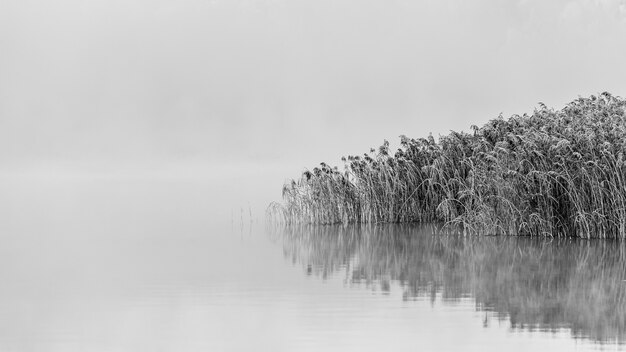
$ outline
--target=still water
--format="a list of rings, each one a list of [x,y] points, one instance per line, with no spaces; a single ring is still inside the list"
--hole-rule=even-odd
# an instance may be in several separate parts
[[[623,350],[626,337],[626,248],[620,242],[492,237],[469,237],[441,234],[431,225],[340,226],[283,228],[265,225],[256,201],[240,206],[230,201],[236,191],[221,183],[194,178],[92,178],[30,179],[24,177],[3,180],[0,196],[0,351],[458,351]]]

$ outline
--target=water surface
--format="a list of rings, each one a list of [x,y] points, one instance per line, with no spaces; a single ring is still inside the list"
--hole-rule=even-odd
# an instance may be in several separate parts
[[[281,228],[264,226],[258,206],[266,199],[251,199],[251,206],[232,201],[237,194],[227,184],[199,178],[82,178],[4,179],[0,191],[0,351],[317,351],[512,350],[620,350],[625,337],[626,263],[623,244],[617,242],[571,240],[433,235],[434,226],[340,226]]]

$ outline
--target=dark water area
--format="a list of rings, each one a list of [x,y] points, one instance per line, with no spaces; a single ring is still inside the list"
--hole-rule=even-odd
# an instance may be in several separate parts
[[[116,177],[43,177],[39,176],[4,178],[0,184],[0,351],[336,351],[518,351],[625,350],[625,265],[624,243],[614,241],[516,238],[435,234],[436,226],[409,225],[292,227],[276,227],[263,223],[265,197],[248,191],[256,188],[273,195],[273,190],[248,183],[235,184],[231,178],[156,176]],[[254,178],[261,186],[266,181]]]
[[[571,332],[572,337],[588,339],[598,343],[624,343],[626,339],[626,248],[624,242],[607,240],[554,239],[522,237],[486,236],[468,236],[441,233],[436,225],[376,225],[370,226],[307,226],[281,229],[285,257],[303,266],[305,274],[325,279],[334,275],[342,276],[347,284],[362,284],[385,295],[395,282],[401,287],[403,300],[427,299],[433,304],[440,299],[443,304],[454,303],[469,298],[473,300],[477,311],[487,312],[483,324],[488,327],[493,320],[509,323],[512,329],[517,330],[557,332],[565,328]]]

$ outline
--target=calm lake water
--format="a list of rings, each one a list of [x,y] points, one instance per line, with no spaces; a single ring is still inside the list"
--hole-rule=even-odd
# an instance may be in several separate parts
[[[623,242],[435,235],[436,227],[423,225],[342,226],[278,228],[264,225],[258,204],[266,202],[263,196],[250,202],[233,201],[236,190],[228,184],[196,178],[19,178],[4,179],[0,191],[0,351],[430,351],[625,350],[626,332],[626,251]]]

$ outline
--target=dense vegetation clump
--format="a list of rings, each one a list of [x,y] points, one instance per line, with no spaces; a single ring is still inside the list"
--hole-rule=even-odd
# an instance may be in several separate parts
[[[440,221],[460,226],[467,232],[490,234],[531,235],[626,238],[626,164],[624,157],[626,150],[626,100],[603,93],[598,96],[576,99],[561,110],[549,109],[543,104],[530,115],[494,119],[481,127],[472,126],[472,133],[452,132],[436,141],[433,137],[413,139],[401,135],[400,149],[390,152],[388,141],[367,155],[343,157],[344,171],[324,163],[283,187],[283,204],[271,206],[273,214],[288,223],[313,223],[317,224]]]

